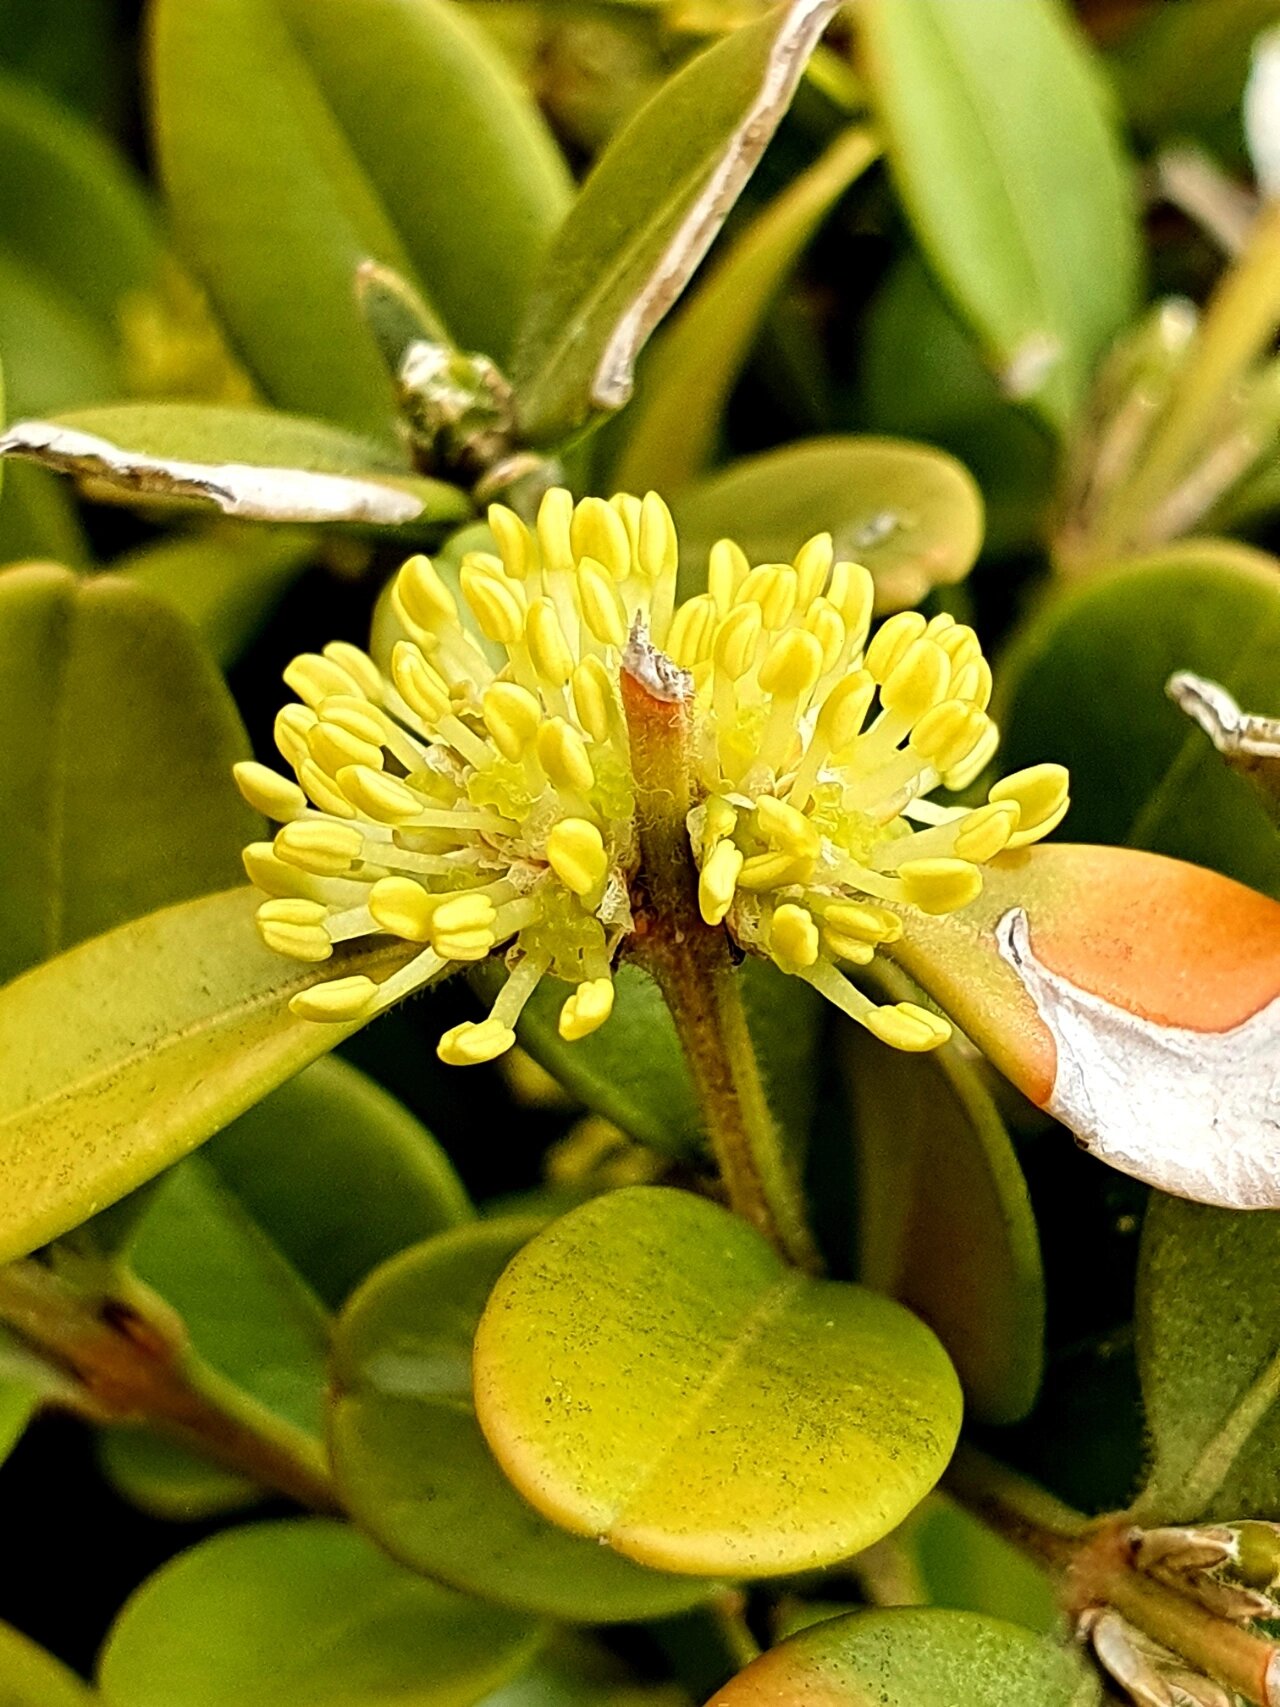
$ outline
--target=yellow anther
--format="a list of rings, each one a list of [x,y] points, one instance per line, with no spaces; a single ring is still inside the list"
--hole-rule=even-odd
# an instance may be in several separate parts
[[[1021,812],[1013,845],[1025,845],[1048,831],[1041,827],[1059,822],[1069,802],[1069,774],[1061,764],[1043,763],[1005,776],[989,790],[988,800],[992,803],[1010,801],[1018,805]]]
[[[374,981],[362,975],[353,975],[316,985],[295,995],[289,1003],[290,1011],[297,1017],[321,1022],[342,1023],[353,1021],[363,1016],[376,998],[378,987]]]
[[[799,610],[805,612],[825,587],[834,559],[833,541],[830,533],[820,533],[806,541],[793,560],[798,580],[797,600]]]
[[[303,654],[294,658],[283,672],[284,681],[308,707],[314,708],[329,694],[363,696],[363,691],[357,679],[337,662],[320,654]]]
[[[435,952],[443,959],[472,962],[484,959],[494,946],[496,910],[488,895],[463,893],[448,897],[435,906],[429,921],[430,940]]]
[[[640,509],[637,557],[640,571],[652,581],[666,575],[674,575],[678,565],[678,543],[676,529],[668,507],[657,493],[650,491],[643,498]]]
[[[641,516],[641,500],[632,494],[620,492],[612,495],[609,500],[610,505],[621,518],[627,531],[633,565],[638,554]]]
[[[739,589],[745,581],[750,571],[749,561],[739,545],[729,539],[721,539],[712,546],[708,561],[708,591],[720,613],[727,613],[735,601]]]
[[[583,896],[593,893],[603,882],[608,869],[608,857],[601,834],[596,826],[581,818],[566,818],[555,824],[547,838],[546,849],[547,860],[557,877],[572,893]]]
[[[394,588],[395,598],[412,623],[432,633],[458,620],[458,606],[454,595],[433,564],[426,556],[419,554],[408,559],[400,569]]]
[[[744,860],[743,854],[731,841],[721,840],[714,847],[701,872],[699,882],[699,906],[702,918],[710,926],[720,925],[731,907]]]
[[[944,634],[957,628],[956,620],[950,613],[940,612],[929,619],[926,629],[926,634],[943,645],[945,649],[949,651],[947,644],[941,638]]]
[[[423,943],[430,940],[432,913],[437,903],[418,882],[403,876],[387,876],[375,882],[370,889],[368,904],[370,912],[379,925],[389,933],[408,941]]]
[[[795,570],[788,565],[764,564],[752,569],[739,589],[736,598],[738,604],[753,602],[760,606],[765,627],[771,630],[781,630],[790,619],[796,607],[798,590],[798,577]]]
[[[474,1065],[492,1061],[512,1047],[515,1042],[515,1032],[491,1018],[480,1022],[465,1022],[450,1029],[441,1038],[437,1047],[437,1053],[440,1059],[447,1064],[458,1066]]]
[[[934,625],[940,621],[936,616],[929,625],[928,633],[943,647],[951,661],[954,670],[958,670],[981,658],[981,644],[975,631],[969,626],[950,622],[943,628],[935,630]]]
[[[427,660],[419,647],[411,641],[400,641],[393,647],[391,663],[392,681],[407,705],[429,728],[451,712],[452,705],[448,684]]]
[[[535,541],[519,516],[505,505],[494,503],[489,506],[487,513],[488,524],[497,544],[505,572],[515,580],[524,580],[537,565],[538,557]]]
[[[582,727],[593,741],[602,744],[609,738],[614,701],[612,679],[606,666],[600,658],[592,656],[582,660],[574,670],[571,688],[575,712]]]
[[[713,655],[716,666],[735,681],[746,675],[754,664],[763,629],[760,606],[749,604],[736,607],[720,622],[714,644]]]
[[[582,618],[591,634],[602,643],[620,649],[625,645],[628,631],[625,608],[615,583],[604,567],[591,559],[585,559],[579,567],[578,581]]]
[[[881,703],[885,709],[912,725],[944,698],[952,671],[946,655],[932,640],[921,638],[908,646],[881,684]]]
[[[614,986],[611,978],[604,977],[582,982],[565,1001],[560,1011],[558,1026],[561,1037],[570,1042],[579,1041],[603,1025],[612,1012],[614,1000]]]
[[[462,591],[482,632],[488,639],[506,646],[516,645],[523,639],[527,611],[523,585],[468,555],[464,560],[460,575]]]
[[[1009,845],[1019,825],[1020,809],[1016,800],[998,802],[976,809],[961,820],[954,844],[956,857],[981,864],[992,859]]]
[[[874,609],[875,587],[871,572],[863,565],[841,559],[833,566],[826,596],[839,612],[850,635],[854,636],[859,648],[868,630]]]
[[[738,810],[732,803],[720,796],[713,796],[706,802],[703,836],[703,847],[709,848],[722,839],[733,834],[737,824]]]
[[[847,633],[843,618],[832,603],[822,596],[811,602],[804,618],[804,627],[817,638],[822,651],[822,668],[823,674],[834,668],[844,649]]]
[[[562,688],[569,681],[574,665],[574,657],[564,634],[556,607],[550,598],[542,597],[529,607],[525,636],[533,666],[540,680],[551,688]]]
[[[814,859],[821,849],[821,835],[817,828],[806,815],[784,801],[764,795],[757,801],[756,818],[761,834],[773,849],[795,858]]]
[[[969,905],[982,891],[982,874],[975,865],[957,858],[922,858],[906,861],[898,868],[897,875],[902,882],[905,898],[910,904],[931,915],[947,914]]]
[[[884,682],[912,645],[922,637],[927,626],[926,618],[918,612],[908,611],[891,617],[880,626],[867,649],[864,666],[877,682]]]
[[[348,733],[376,747],[385,746],[387,733],[394,728],[390,718],[370,701],[344,696],[331,696],[320,703],[319,714],[322,721],[335,724]]]
[[[512,762],[518,761],[536,738],[544,714],[539,701],[529,690],[516,683],[497,681],[485,690],[482,703],[482,712],[486,728],[503,757]]]
[[[268,896],[277,897],[297,896],[300,881],[297,869],[280,862],[271,842],[252,842],[242,850],[242,863],[249,882]]]
[[[284,862],[305,871],[324,876],[344,876],[364,854],[364,838],[360,830],[351,823],[338,823],[315,819],[302,819],[284,825],[276,835],[273,845],[276,855]]]
[[[968,752],[976,736],[973,724],[974,712],[964,700],[951,698],[942,701],[927,711],[915,722],[910,739],[912,748],[941,772],[948,769]]]
[[[574,554],[570,536],[574,508],[572,496],[566,488],[549,488],[540,502],[536,526],[538,542],[544,567],[552,571],[572,570],[574,562]]]
[[[863,966],[870,964],[874,960],[876,949],[874,944],[859,937],[848,935],[834,928],[824,919],[821,934],[822,945],[834,959],[853,965]]]
[[[570,534],[575,559],[592,558],[617,580],[624,580],[631,573],[631,545],[626,526],[618,512],[606,501],[597,497],[587,497],[578,503],[574,510]]]
[[[392,825],[406,823],[418,815],[426,804],[421,796],[399,779],[361,765],[354,765],[340,770],[336,780],[340,789],[354,807],[376,822]]]
[[[297,769],[310,757],[306,736],[318,720],[316,713],[304,706],[294,703],[283,706],[276,714],[273,733],[276,745],[283,757]]]
[[[952,1029],[946,1021],[913,1003],[902,1002],[895,1005],[874,1008],[862,1019],[865,1027],[886,1044],[905,1052],[926,1052],[938,1047],[949,1039]]]
[[[594,772],[582,736],[566,719],[555,717],[542,722],[536,735],[536,749],[539,760],[552,783],[561,788],[584,793],[590,790],[594,783]]]
[[[903,933],[902,923],[898,916],[887,910],[863,903],[840,901],[823,907],[823,920],[844,936],[861,940],[872,945],[886,944],[900,940]]]
[[[382,748],[351,734],[337,723],[320,719],[308,733],[307,739],[309,754],[319,766],[329,774],[336,777],[338,771],[346,765],[363,765],[379,771],[386,764]]]
[[[340,819],[355,819],[356,810],[337,781],[309,757],[296,767],[299,781],[311,801],[322,811]]]
[[[821,675],[823,656],[821,644],[815,636],[803,629],[792,629],[781,635],[770,647],[760,668],[758,677],[761,689],[774,697],[790,701],[806,701]]]
[[[827,694],[819,712],[815,733],[821,735],[833,752],[838,752],[850,745],[860,732],[876,690],[875,681],[866,670],[856,670],[842,677]]]
[[[275,821],[282,823],[288,822],[307,809],[306,796],[297,783],[282,776],[272,769],[255,761],[241,761],[233,766],[233,775],[243,797],[252,808]]]
[[[676,610],[668,636],[667,651],[672,660],[687,670],[709,658],[717,625],[717,606],[711,595],[697,595],[687,601]]]
[[[383,678],[377,666],[367,652],[343,640],[327,643],[323,649],[323,656],[340,667],[358,683],[360,694],[370,701],[379,702],[382,698],[384,689]]]
[[[325,929],[327,910],[323,904],[296,898],[279,898],[266,901],[257,910],[256,919],[262,939],[269,948],[298,960],[318,963],[329,959],[333,952],[333,946]]]
[[[978,656],[953,669],[952,681],[948,691],[954,697],[966,700],[980,710],[985,710],[990,701],[993,683],[991,670],[985,658]]]
[[[769,947],[776,957],[800,967],[815,965],[819,954],[819,930],[812,917],[806,909],[794,903],[784,903],[774,909],[770,928]]]
[[[813,860],[779,851],[752,856],[744,861],[738,876],[737,887],[753,891],[765,891],[807,881],[812,872]]]
[[[967,755],[942,774],[943,786],[953,792],[967,788],[981,773],[994,755],[999,743],[999,729],[984,712],[974,711],[974,728],[979,731]]]

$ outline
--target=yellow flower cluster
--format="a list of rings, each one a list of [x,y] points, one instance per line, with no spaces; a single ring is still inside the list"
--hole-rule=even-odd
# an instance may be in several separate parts
[[[380,934],[420,946],[383,984],[357,974],[318,983],[293,999],[294,1012],[316,1020],[366,1019],[452,966],[481,960],[505,946],[508,977],[487,1020],[453,1027],[438,1050],[452,1064],[490,1060],[512,1044],[518,1015],[545,974],[574,986],[561,1008],[560,1033],[574,1041],[604,1023],[613,1005],[612,961],[631,928],[630,888],[637,857],[628,739],[618,688],[623,651],[636,630],[687,672],[701,801],[689,823],[703,918],[811,983],[884,1040],[905,1049],[932,1048],[949,1034],[945,1021],[912,1004],[876,1007],[837,968],[862,965],[901,931],[900,907],[950,912],[979,893],[981,862],[1049,832],[1066,808],[1066,773],[1045,765],[1000,783],[977,811],[933,805],[922,796],[971,781],[993,753],[997,734],[986,712],[991,677],[973,631],[944,617],[893,616],[868,643],[874,589],[866,568],[835,560],[829,534],[808,541],[792,563],[754,566],[727,540],[711,551],[707,591],[676,607],[677,536],[658,496],[573,499],[560,488],[545,495],[534,529],[501,505],[488,512],[497,551],[466,554],[455,591],[427,558],[410,558],[395,580],[391,605],[401,633],[383,667],[346,642],[294,659],[284,677],[299,699],[278,714],[275,738],[297,781],[253,762],[236,767],[245,798],[282,826],[273,840],[245,850],[249,877],[268,897],[257,914],[265,941],[298,960],[324,962],[339,943]]]

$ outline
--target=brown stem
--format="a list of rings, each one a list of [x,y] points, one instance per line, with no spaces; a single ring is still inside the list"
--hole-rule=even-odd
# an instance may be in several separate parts
[[[671,1012],[686,1055],[711,1144],[732,1207],[796,1265],[815,1272],[821,1264],[806,1219],[803,1195],[795,1168],[769,1108],[740,996],[740,983],[724,931],[704,924],[698,906],[696,873],[688,842],[687,819],[694,802],[690,733],[690,684],[685,674],[637,634],[628,649],[620,680],[630,743],[631,766],[636,785],[640,869],[636,882],[638,919],[633,953],[656,981]]]

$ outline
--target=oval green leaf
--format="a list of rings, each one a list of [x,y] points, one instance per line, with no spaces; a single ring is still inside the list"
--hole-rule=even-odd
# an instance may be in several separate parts
[[[983,513],[980,491],[965,468],[949,455],[922,445],[892,439],[828,437],[809,440],[735,462],[730,468],[679,493],[672,505],[680,533],[682,565],[688,577],[704,577],[707,553],[718,538],[728,535],[741,544],[753,562],[789,561],[805,539],[824,530],[833,533],[837,556],[863,562],[875,576],[879,609],[916,605],[931,587],[960,581],[976,561],[982,543]]]
[[[715,1696],[708,1707],[808,1707],[958,1707],[1094,1707],[1103,1700],[1100,1680],[1074,1646],[1065,1646],[1013,1624],[971,1613],[926,1608],[860,1613],[824,1621],[770,1651]]]
[[[577,1623],[609,1622],[669,1615],[704,1600],[715,1586],[658,1574],[553,1525],[522,1500],[494,1461],[476,1420],[472,1400],[471,1347],[486,1301],[509,1260],[543,1225],[537,1220],[502,1218],[431,1239],[380,1269],[352,1300],[338,1324],[334,1355],[334,1393],[330,1440],[338,1486],[348,1511],[389,1553],[417,1571],[489,1600]]]
[[[8,714],[11,752],[0,779],[0,815],[12,828],[0,846],[0,893],[7,922],[0,948],[0,980],[8,979],[57,952],[145,912],[234,883],[240,868],[240,851],[258,823],[227,782],[230,765],[249,753],[245,736],[226,686],[182,619],[140,590],[109,577],[85,579],[55,567],[32,566],[0,573],[0,683]]]
[[[1072,808],[1066,825],[1074,840],[1130,845],[1204,864],[1272,895],[1280,895],[1275,832],[1261,797],[1223,762],[1209,740],[1166,696],[1166,683],[1176,671],[1189,670],[1220,684],[1252,712],[1280,713],[1280,566],[1274,558],[1232,542],[1205,540],[1172,545],[1056,597],[1026,624],[997,675],[996,717],[1006,734],[1000,763],[1005,771],[1041,761],[1061,761],[1071,770]]]
[[[45,1650],[8,1625],[0,1624],[0,1699],[6,1707],[92,1707],[98,1698],[75,1675]]]
[[[157,148],[180,242],[203,277],[253,369],[274,401],[389,439],[393,391],[353,296],[356,268],[366,258],[383,262],[423,288],[459,340],[502,357],[525,297],[529,278],[568,202],[567,174],[535,109],[480,32],[444,0],[363,0],[355,28],[349,0],[160,0],[151,21]]]
[[[831,1563],[880,1540],[923,1497],[944,1469],[960,1426],[960,1388],[945,1354],[928,1329],[899,1305],[856,1286],[816,1280],[788,1268],[758,1234],[715,1204],[669,1189],[637,1186],[591,1201],[556,1222],[521,1251],[495,1287],[475,1338],[475,1400],[480,1423],[498,1460],[521,1494],[554,1520],[655,1568],[700,1574],[775,1575]]]
[[[583,425],[595,411],[620,409],[631,393],[635,360],[648,337],[691,278],[785,113],[807,60],[836,6],[836,0],[786,0],[757,21],[718,40],[666,82],[606,147],[562,226],[537,276],[513,354],[512,371],[522,432],[535,443],[561,439]]]
[[[763,210],[728,250],[672,323],[642,369],[639,391],[625,417],[627,432],[620,460],[610,476],[613,487],[639,493],[655,487],[669,495],[698,475],[711,459],[723,410],[773,300],[806,244],[843,194],[877,156],[878,144],[869,130],[858,128],[845,131],[818,161]]]
[[[404,962],[407,950],[382,947],[341,952],[318,972],[288,961],[263,946],[254,924],[255,896],[244,887],[165,909],[86,942],[20,977],[0,992],[0,1148],[7,1186],[0,1208],[0,1260],[11,1260],[56,1237],[150,1179],[358,1027],[307,1022],[289,1013],[290,997],[319,978],[361,972],[379,979]]]
[[[1280,1508],[1280,1212],[1241,1214],[1153,1194],[1143,1229],[1137,1305],[1138,1364],[1154,1462],[1138,1507],[1148,1522],[1273,1517]]]
[[[110,1707],[266,1707],[468,1707],[524,1668],[544,1637],[536,1621],[473,1601],[419,1579],[388,1560],[346,1525],[320,1520],[299,1520],[233,1529],[182,1554],[149,1579],[126,1605],[109,1636],[100,1661],[100,1691]]]
[[[105,1429],[98,1439],[98,1461],[101,1471],[118,1493],[149,1516],[168,1522],[202,1522],[252,1506],[269,1495],[262,1487],[198,1456],[166,1438],[140,1428]]]
[[[1098,68],[1058,0],[993,0],[957,5],[951,0],[868,0],[861,14],[866,77],[882,123],[891,169],[922,248],[965,321],[974,328],[1007,393],[1027,400],[1052,426],[1064,429],[1082,400],[1095,360],[1137,310],[1140,272],[1136,194]]]

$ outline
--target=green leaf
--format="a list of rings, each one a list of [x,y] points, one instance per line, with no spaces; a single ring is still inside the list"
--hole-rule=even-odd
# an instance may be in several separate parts
[[[1061,1631],[1063,1619],[1050,1578],[1025,1553],[944,1495],[932,1495],[898,1534],[931,1604],[1002,1618],[1047,1635]]]
[[[360,1281],[381,1263],[415,1242],[472,1218],[473,1211],[450,1161],[428,1131],[394,1098],[354,1067],[333,1058],[320,1060],[242,1115],[214,1139],[204,1154],[221,1181],[317,1293],[331,1308],[337,1308]]]
[[[807,538],[823,530],[833,533],[837,556],[864,562],[874,575],[881,609],[915,605],[934,585],[955,583],[968,574],[982,545],[982,498],[970,474],[954,458],[931,448],[893,439],[834,437],[812,439],[735,462],[728,469],[678,494],[672,506],[680,533],[682,565],[687,575],[705,576],[705,559],[712,544],[725,534],[739,541],[753,562],[788,561]]]
[[[1154,1460],[1148,1484],[1138,1503],[1146,1521],[1275,1516],[1280,1499],[1280,1213],[1241,1214],[1153,1194],[1143,1228],[1137,1304],[1137,1357]]]
[[[468,498],[456,487],[405,472],[404,464],[376,445],[322,422],[261,409],[182,403],[143,403],[74,411],[49,422],[20,422],[0,436],[0,454],[23,456],[92,482],[94,496],[132,504],[153,500],[211,503],[227,515],[270,522],[346,522],[377,528],[431,528],[464,520],[472,513]]]
[[[271,1707],[469,1707],[519,1671],[542,1643],[542,1629],[527,1618],[477,1603],[414,1577],[385,1558],[350,1528],[335,1522],[307,1519],[239,1528],[204,1542],[169,1563],[134,1594],[112,1629],[100,1661],[100,1688],[109,1707]]]
[[[423,289],[461,341],[502,357],[535,267],[567,203],[567,176],[539,116],[480,33],[443,0],[365,0],[355,21],[348,0],[160,0],[151,22],[158,152],[179,237],[257,375],[274,401],[388,439],[392,412],[391,386],[353,298],[356,267],[367,257],[390,266]]]
[[[38,1409],[39,1393],[35,1386],[18,1377],[12,1377],[7,1374],[0,1375],[0,1465],[4,1462],[17,1444]]]
[[[997,674],[997,702],[992,711],[1006,734],[1001,763],[1005,771],[1040,761],[1061,761],[1071,770],[1073,803],[1066,825],[1073,839],[1145,848],[1202,864],[1274,895],[1280,895],[1275,833],[1262,800],[1247,781],[1226,767],[1208,739],[1167,698],[1164,687],[1172,674],[1186,669],[1223,685],[1242,704],[1263,715],[1280,712],[1280,567],[1274,558],[1229,541],[1193,540],[1171,545],[1066,592],[1031,617]]]
[[[878,146],[870,131],[847,129],[819,160],[764,209],[726,252],[669,328],[642,371],[639,392],[625,418],[629,429],[611,484],[638,493],[654,487],[669,495],[699,474],[711,460],[723,411],[771,304],[809,239],[846,190],[876,158]]]
[[[866,74],[883,129],[891,169],[922,248],[965,321],[972,326],[1007,393],[1027,400],[1055,429],[1065,429],[1082,400],[1093,365],[1106,345],[1137,310],[1140,272],[1136,195],[1098,69],[1058,0],[991,0],[958,6],[951,0],[869,0],[861,14]]]
[[[415,1570],[485,1599],[579,1623],[660,1617],[690,1607],[711,1592],[706,1584],[653,1572],[551,1524],[523,1501],[497,1467],[477,1424],[472,1401],[471,1347],[487,1298],[510,1259],[543,1224],[540,1220],[502,1218],[430,1239],[379,1270],[352,1300],[339,1322],[334,1349],[334,1399],[330,1436],[335,1474],[344,1504],[355,1520],[391,1554]]]
[[[9,711],[10,756],[0,779],[0,814],[11,827],[0,848],[0,891],[7,922],[0,949],[0,979],[6,979],[82,940],[150,910],[231,884],[240,870],[240,850],[259,822],[237,797],[228,777],[233,761],[247,756],[247,742],[228,690],[183,621],[146,594],[110,577],[83,579],[55,567],[34,566],[0,573],[0,681]]]
[[[28,464],[6,463],[0,458],[0,564],[33,561],[52,562],[80,569],[90,567],[90,550],[79,521],[74,496],[67,484],[56,476]]]
[[[0,1624],[0,1699],[5,1707],[92,1707],[97,1698],[76,1676],[45,1650],[8,1625]]]
[[[477,1415],[494,1454],[521,1494],[552,1519],[649,1566],[694,1574],[775,1575],[833,1563],[883,1538],[936,1482],[950,1455],[960,1423],[960,1389],[948,1360],[931,1332],[899,1305],[856,1286],[813,1279],[788,1268],[757,1233],[716,1205],[678,1190],[637,1186],[596,1198],[554,1223],[519,1252],[494,1289],[476,1335],[474,1372]]]
[[[522,430],[534,442],[556,441],[577,430],[595,412],[617,410],[629,399],[637,353],[692,276],[782,118],[807,60],[835,8],[834,0],[787,0],[756,22],[721,38],[662,85],[604,150],[541,266],[518,337],[511,367]]]
[[[253,922],[256,896],[245,888],[166,908],[87,942],[30,971],[0,992],[0,1154],[4,1159],[6,1191],[0,1209],[0,1260],[11,1260],[63,1233],[160,1172],[359,1026],[324,1025],[294,1017],[287,1008],[291,996],[320,979],[357,972],[384,977],[409,957],[406,946],[344,950],[318,970],[290,962],[262,945]]]
[[[925,1057],[910,1057],[886,1048],[860,1027],[849,1026],[842,1045],[849,1073],[858,1156],[859,1275],[866,1284],[899,1299],[929,1323],[948,1350],[978,1419],[1007,1424],[1025,1417],[1035,1400],[1043,1370],[1045,1299],[1038,1235],[1026,1184],[1005,1127],[979,1075],[953,1043]],[[908,996],[905,979],[890,984],[890,1000]]]
[[[712,1699],[707,1707],[791,1707],[802,1699],[816,1707],[958,1707],[1094,1707],[1102,1701],[1101,1681],[1076,1648],[1056,1643],[1010,1623],[969,1613],[924,1608],[860,1613],[821,1622],[770,1651]]]
[[[111,397],[120,389],[121,381],[116,354],[104,322],[93,320],[58,279],[46,280],[7,254],[0,252],[0,350],[5,358],[11,407],[24,414],[49,412],[75,404]]]
[[[81,109],[97,120],[104,119],[117,103],[122,41],[114,6],[98,0],[6,0],[6,29],[0,37],[0,58],[24,80]]]
[[[166,1522],[202,1522],[252,1505],[268,1496],[260,1486],[195,1455],[165,1438],[137,1427],[104,1430],[98,1441],[100,1469],[117,1491],[146,1514]]]

